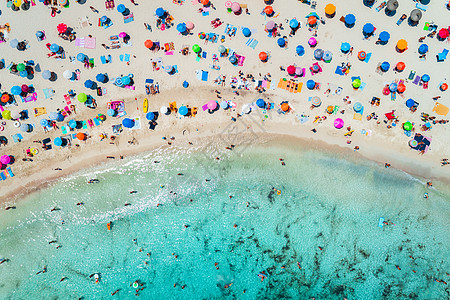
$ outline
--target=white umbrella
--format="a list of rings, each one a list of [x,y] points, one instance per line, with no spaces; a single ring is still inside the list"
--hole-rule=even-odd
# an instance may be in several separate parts
[[[20,118],[20,113],[17,111],[12,111],[11,114],[11,118],[15,120]]]
[[[245,114],[247,114],[251,112],[251,108],[250,104],[245,104],[242,108],[242,112]]]
[[[71,79],[72,77],[72,72],[69,70],[65,70],[63,74],[63,77],[67,79]]]
[[[167,114],[169,110],[168,107],[164,106],[163,105],[160,109],[160,112],[163,114]]]

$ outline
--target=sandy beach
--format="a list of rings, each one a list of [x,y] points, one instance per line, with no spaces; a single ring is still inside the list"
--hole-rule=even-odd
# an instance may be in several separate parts
[[[448,92],[439,89],[448,76],[448,62],[437,62],[435,57],[449,42],[427,37],[421,44],[417,39],[429,33],[423,30],[424,22],[433,22],[443,28],[448,27],[448,14],[443,3],[431,2],[417,26],[409,26],[406,19],[400,26],[395,23],[403,13],[409,15],[416,5],[415,1],[401,2],[394,16],[388,17],[383,10],[370,9],[358,1],[333,1],[337,8],[334,18],[325,17],[325,3],[318,3],[315,9],[298,1],[273,1],[273,17],[260,13],[266,6],[263,1],[247,1],[248,11],[237,15],[228,12],[222,1],[215,1],[205,17],[197,11],[203,6],[193,1],[182,1],[183,6],[167,1],[138,1],[136,6],[128,1],[115,2],[116,7],[122,3],[134,14],[134,21],[127,23],[117,9],[106,10],[104,1],[94,1],[81,5],[73,1],[69,8],[61,7],[55,17],[51,17],[51,8],[38,3],[27,11],[13,11],[2,2],[0,24],[9,23],[10,31],[0,47],[6,66],[29,59],[40,65],[32,80],[10,73],[7,68],[0,70],[1,90],[9,93],[13,85],[32,84],[37,94],[37,101],[25,103],[18,97],[16,103],[4,108],[13,111],[28,110],[29,118],[20,122],[35,125],[32,133],[26,133],[13,126],[14,120],[7,120],[0,135],[7,137],[8,145],[0,147],[0,154],[14,156],[15,161],[11,168],[15,176],[0,182],[0,197],[2,203],[11,203],[61,177],[86,167],[107,161],[107,156],[129,156],[167,144],[173,135],[173,145],[201,147],[213,139],[220,140],[224,135],[242,136],[241,142],[269,143],[279,135],[301,139],[303,144],[318,142],[325,147],[385,164],[426,179],[450,180],[450,167],[441,167],[440,160],[449,157],[448,142],[450,135],[447,124],[433,124],[431,130],[422,131],[421,112],[441,120],[449,117],[435,114],[432,110],[437,102],[449,107]],[[77,108],[61,122],[57,122],[58,128],[72,120],[83,121],[107,113],[107,102],[123,100],[128,118],[140,118],[141,129],[125,129],[119,135],[112,133],[112,125],[122,124],[124,118],[108,117],[98,126],[71,132],[86,132],[90,137],[85,141],[73,141],[71,146],[57,147],[44,151],[36,141],[63,136],[59,128],[45,133],[39,123],[42,118],[66,106],[64,96],[70,89],[95,96],[97,109],[89,109],[75,97],[71,101]],[[144,97],[149,100],[149,111],[156,111],[172,102],[198,108],[196,116],[185,117],[173,110],[170,115],[159,115],[155,130],[149,130],[143,107]],[[108,83],[98,83],[108,92],[100,97],[84,86],[86,79],[94,80],[98,73],[107,73],[109,78],[133,74],[135,90],[127,89]],[[58,37],[57,26],[61,22],[74,29],[77,38],[91,36],[96,38],[95,49],[82,48]],[[239,72],[253,75],[256,81],[267,79],[274,88],[267,87],[262,94],[255,90],[255,82],[250,82],[248,90],[230,88],[230,77],[239,78]],[[432,139],[430,147],[424,155],[410,148],[409,143],[415,131]],[[281,36],[286,36],[287,46],[282,48],[277,45],[277,37],[268,37],[264,27],[269,20],[282,24]],[[326,22],[318,24],[315,48],[308,47],[308,41],[316,29],[310,30],[305,16],[314,11]],[[161,6],[174,18],[172,26],[162,31],[157,25],[155,10]],[[109,45],[110,37],[122,32],[129,34],[130,42],[119,49],[104,49],[101,44]],[[220,44],[246,58],[242,66],[231,65],[228,57],[220,57],[218,50]],[[383,93],[384,85],[404,80],[406,91],[397,95],[395,101]],[[235,102],[235,107],[211,112],[200,109],[211,100]],[[45,43],[56,43],[65,49],[65,59],[48,58]],[[158,41],[162,45],[173,42],[174,51],[152,51],[143,46],[146,40]],[[277,87],[282,78],[303,84],[300,92],[292,93]],[[161,58],[164,65],[177,66],[177,72],[172,75],[162,70],[152,70],[152,61]],[[417,75],[429,74],[428,89],[407,79],[413,69]],[[314,59],[314,50],[319,48],[333,52],[332,62],[328,63]],[[207,42],[199,38],[199,32],[225,34],[224,42]],[[294,78],[284,71],[290,64],[306,69],[306,76]],[[152,79],[159,84],[160,93],[146,96],[145,79]],[[94,68],[87,69],[75,58],[80,52],[95,60]],[[178,23],[189,21],[195,24],[189,35],[180,34],[176,28]],[[364,40],[362,28],[366,22],[372,22],[376,28],[374,36]],[[356,15],[356,25],[349,29],[338,19],[350,13]],[[9,45],[12,39],[28,41],[29,48],[21,52]],[[254,49],[246,45],[248,38],[243,36],[242,27],[252,30],[251,38],[259,41]],[[63,71],[80,69],[80,79],[74,81],[63,78]],[[376,45],[377,35],[382,31],[390,32],[388,45]],[[334,73],[340,63],[351,64],[349,74],[342,76]],[[393,110],[398,119],[398,126],[390,127],[384,116]],[[290,36],[289,21],[296,17],[301,24],[295,35]],[[408,49],[402,53],[396,52],[395,45],[400,38],[408,41]],[[30,161],[22,161],[28,148],[36,148],[40,151]],[[255,101],[261,98],[267,103],[274,103],[274,108],[269,110],[258,108]],[[360,120],[355,119],[354,105],[357,101],[365,107]],[[429,48],[426,59],[419,59],[418,47],[425,42]],[[44,80],[42,70],[50,70],[58,75],[57,81]],[[408,121],[414,124],[414,132],[408,138],[401,126]],[[420,104],[414,114],[404,103],[409,97]],[[192,49],[193,44],[199,44],[207,58],[198,59]],[[359,76],[366,87],[356,89],[352,87],[352,76]],[[339,49],[344,41],[353,46],[353,55],[345,54]],[[114,24],[106,29],[97,24],[105,14]],[[238,28],[236,35],[231,37],[224,33],[227,23]],[[208,81],[200,81],[195,77],[198,70],[209,71]],[[324,71],[314,75],[307,70],[317,61]],[[377,72],[377,65],[387,60],[391,67],[387,72]],[[359,50],[373,54],[368,62],[357,59]],[[312,110],[310,97],[319,96],[323,103]],[[47,114],[35,117],[32,110],[36,107],[46,107]],[[214,79],[222,75],[226,76],[225,86],[214,84]],[[46,40],[38,41],[34,33],[45,29]],[[392,69],[400,61],[407,65],[402,73]],[[345,125],[341,130],[334,127],[335,118],[341,118]],[[54,95],[46,100],[43,91],[46,87],[53,89]],[[306,51],[302,57],[296,54],[296,45],[302,45]],[[100,56],[112,56],[112,63],[101,64]],[[11,136],[20,132],[24,139],[16,144]],[[213,29],[210,22],[218,17],[223,24]],[[309,90],[305,82],[315,80],[317,89]],[[259,52],[267,52],[268,62],[259,61]],[[381,99],[379,107],[370,104],[373,96]],[[178,52],[187,45],[191,53],[185,56]],[[281,104],[287,100],[289,112],[281,112]],[[91,25],[81,24],[79,19],[85,16]],[[328,105],[337,110],[332,115],[326,112]],[[119,58],[130,54],[129,64]],[[366,117],[373,113],[379,117],[369,121]],[[243,109],[250,106],[252,112],[243,114]],[[109,137],[101,141],[100,133],[104,133]],[[184,81],[189,82],[189,88],[182,87]],[[220,70],[212,69],[210,65],[220,66]],[[150,24],[152,31],[148,30],[144,23]],[[109,140],[111,135],[117,136],[114,141]],[[90,10],[91,4],[99,13]]]

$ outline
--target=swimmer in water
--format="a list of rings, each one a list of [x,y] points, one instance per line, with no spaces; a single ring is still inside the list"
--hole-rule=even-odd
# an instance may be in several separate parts
[[[134,194],[138,192],[134,190],[129,192],[130,194]]]
[[[83,202],[79,202],[75,205],[79,206],[85,204]]]
[[[88,184],[97,183],[100,181],[97,179],[90,179],[88,182]]]

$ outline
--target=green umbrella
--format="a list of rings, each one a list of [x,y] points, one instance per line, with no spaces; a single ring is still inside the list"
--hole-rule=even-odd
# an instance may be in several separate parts
[[[25,70],[25,65],[23,63],[19,63],[17,66],[17,71],[20,71],[18,72]]]
[[[87,95],[85,93],[82,93],[78,94],[78,100],[82,103],[86,102],[87,100]]]
[[[359,79],[355,79],[352,84],[352,86],[356,89],[360,87],[361,85],[361,80]]]
[[[192,48],[192,50],[196,53],[198,53],[201,49],[199,45],[198,44],[194,44]]]
[[[406,121],[403,125],[403,129],[407,131],[411,131],[412,129],[412,124],[408,121],[407,123]]]
[[[2,113],[2,115],[3,119],[7,120],[11,120],[11,111],[7,110],[4,110]]]

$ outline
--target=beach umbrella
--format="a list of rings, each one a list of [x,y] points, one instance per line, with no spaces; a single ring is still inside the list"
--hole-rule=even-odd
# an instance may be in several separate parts
[[[22,91],[20,86],[16,86],[18,85],[14,86],[11,89],[11,94],[16,95],[20,95]]]
[[[303,46],[299,45],[296,47],[296,51],[297,55],[302,56],[305,54],[305,50]]]
[[[12,48],[16,48],[17,47],[19,43],[17,39],[14,39],[10,41],[10,45]]]
[[[360,102],[355,102],[353,106],[354,111],[358,113],[359,112],[362,110],[363,106]]]
[[[273,21],[268,21],[265,26],[268,31],[272,31],[273,30],[275,26],[275,22]]]
[[[393,12],[394,11],[398,8],[399,4],[397,0],[390,0],[387,2],[386,9]]]
[[[120,13],[121,13],[125,12],[126,8],[125,5],[121,4],[120,3],[117,7],[117,11]]]
[[[299,24],[298,20],[294,19],[291,19],[289,23],[290,28],[295,29],[299,26]]]
[[[397,92],[400,93],[401,93],[405,92],[406,88],[405,84],[401,83],[402,84],[398,84],[397,88]]]
[[[395,92],[397,91],[397,87],[398,87],[397,83],[392,83],[389,85],[389,89],[391,92]]]
[[[179,23],[176,28],[178,32],[183,33],[187,31],[187,28],[185,23]]]
[[[404,70],[406,66],[404,62],[398,62],[396,66],[396,70],[401,72],[402,71]]]
[[[56,137],[53,141],[54,145],[58,147],[62,146],[63,145],[63,141],[61,137]]]
[[[312,90],[313,89],[314,89],[316,84],[313,80],[309,79],[311,80],[308,80],[306,84],[308,89]]]
[[[266,6],[263,11],[264,11],[265,14],[269,16],[271,16],[274,12],[273,7],[271,6]]]
[[[251,32],[249,28],[245,27],[242,29],[243,34],[245,37],[249,37],[251,36]]]
[[[28,73],[25,69],[24,71],[20,71],[19,74],[20,77],[27,77],[28,75]]]
[[[268,57],[267,53],[265,52],[260,52],[259,55],[259,59],[262,61],[267,61]]]
[[[19,71],[24,71],[26,68],[25,64],[21,63],[19,63],[16,68],[17,68],[17,71],[21,72]]]
[[[418,50],[419,54],[424,54],[428,52],[428,45],[426,44],[421,44]]]
[[[9,110],[4,110],[2,113],[2,118],[6,120],[11,120],[11,111]]]
[[[204,32],[200,32],[198,35],[200,39],[205,39],[206,35]]]
[[[40,125],[44,127],[48,126],[49,125],[49,121],[46,119],[41,119],[40,121]]]
[[[389,63],[385,61],[386,62],[384,62],[380,65],[380,69],[384,72],[387,72],[389,70],[390,66],[390,64]]]
[[[413,139],[414,140],[410,140],[409,142],[409,146],[412,148],[416,148],[418,146],[418,142],[417,141]]]
[[[198,44],[194,44],[192,48],[192,50],[196,53],[200,52],[201,49],[199,45]]]
[[[77,60],[80,62],[84,62],[87,57],[85,54],[81,53],[80,52],[77,56]]]
[[[0,98],[1,105],[3,105],[7,103],[8,101],[9,103],[10,98],[9,94],[5,93],[4,92]]]
[[[122,87],[124,85],[121,77],[116,77],[115,82],[114,80],[114,84],[120,87]]]
[[[17,111],[12,111],[11,114],[11,119],[16,120],[20,119],[21,114],[20,113],[20,112],[16,110]]]
[[[370,23],[366,23],[363,28],[363,34],[366,35],[372,34],[374,30],[374,28],[373,24]]]
[[[287,112],[289,110],[289,106],[288,103],[282,103],[281,106],[281,110],[285,112]]]
[[[351,45],[347,42],[343,42],[341,45],[341,51],[344,53],[350,52],[349,51],[351,47]]]
[[[422,14],[421,10],[417,9],[415,9],[411,11],[410,16],[410,20],[414,23],[418,23],[420,20],[422,16]]]
[[[189,87],[189,83],[186,81],[183,82],[183,87],[185,88]]]
[[[69,70],[65,70],[63,73],[63,77],[67,79],[71,79],[73,75],[73,72]]]
[[[358,59],[362,60],[362,61],[366,59],[366,53],[365,51],[362,51],[358,52]]]
[[[315,47],[317,44],[317,40],[313,37],[312,37],[308,40],[308,44],[312,47]]]
[[[336,10],[336,6],[330,3],[325,6],[325,13],[327,17],[331,18],[335,16]]]
[[[52,44],[51,44],[49,48],[50,48],[50,51],[55,53],[59,51],[60,46],[54,43]]]
[[[160,112],[165,115],[169,113],[170,112],[168,107],[164,106],[163,105],[160,109]]]
[[[328,51],[324,51],[322,58],[325,62],[329,63],[332,59],[332,54],[331,52],[327,50]]]
[[[67,0],[58,0],[59,5],[63,7],[67,6],[69,1]]]
[[[2,155],[0,159],[0,162],[4,165],[5,165],[9,164],[11,160],[9,155]]]
[[[406,106],[409,108],[413,107],[415,105],[415,101],[414,100],[410,98],[410,100],[409,98],[406,102]]]
[[[236,56],[232,55],[234,56],[230,56],[229,60],[231,62],[229,63],[236,64],[238,60]]]
[[[340,118],[338,118],[334,120],[334,127],[337,129],[339,129],[343,128],[344,124],[344,120]]]
[[[144,45],[146,48],[151,49],[153,46],[153,42],[150,40],[146,40],[144,43]]]
[[[107,110],[107,115],[111,117],[115,116],[116,112],[114,109],[111,108]]]
[[[120,32],[119,35],[120,38],[123,38],[127,36],[127,33],[123,32]]]
[[[220,104],[220,107],[225,110],[228,109],[229,106],[227,101],[223,100],[222,100]]]
[[[311,102],[314,107],[318,107],[320,106],[322,102],[320,98],[316,96],[314,96],[311,100]]]
[[[312,69],[312,70],[314,73],[318,73],[320,70],[320,66],[316,64],[313,64]]]
[[[180,106],[178,110],[178,113],[183,116],[186,116],[188,113],[188,108],[185,106]]]
[[[439,37],[442,41],[443,40],[449,37],[449,30],[445,28],[441,28],[438,33],[438,39]]]
[[[70,128],[75,129],[77,126],[77,122],[74,120],[70,120],[68,123],[68,125]]]
[[[215,110],[217,107],[217,102],[214,100],[210,100],[207,104],[208,109],[211,110]]]
[[[195,26],[193,22],[189,21],[187,21],[186,24],[186,28],[189,30],[193,30]]]
[[[13,0],[13,5],[18,8],[21,6],[22,2],[22,0]]]
[[[218,52],[222,54],[222,53],[226,52],[226,47],[222,46],[224,45],[219,45],[218,50]]]
[[[211,2],[208,0],[201,0],[201,4],[205,6],[206,6]]]
[[[287,67],[287,71],[289,75],[294,75],[295,73],[295,71],[296,69],[294,65],[291,65]]]
[[[317,22],[317,18],[314,16],[309,16],[307,20],[307,21],[310,26],[314,26]]]
[[[105,82],[107,78],[105,75],[105,74],[100,73],[96,75],[96,80],[102,83],[106,83]]]
[[[352,85],[354,89],[358,89],[361,85],[361,80],[357,78],[353,80]]]
[[[446,83],[442,83],[440,87],[441,92],[442,91],[446,91],[448,88],[448,84]]]
[[[84,103],[87,101],[87,95],[85,93],[82,93],[78,94],[77,98],[79,102]]]
[[[84,133],[80,132],[76,134],[76,138],[79,140],[84,141],[86,139],[86,135]]]
[[[412,126],[411,122],[408,121],[403,124],[403,129],[407,131],[411,131],[413,126]]]
[[[29,124],[21,124],[20,129],[22,132],[29,132],[31,131],[30,127],[31,128]]]
[[[122,82],[124,86],[128,86],[131,82],[131,80],[129,76],[126,76],[122,77]]]
[[[68,27],[67,26],[66,24],[62,23],[61,23],[57,25],[57,29],[58,33],[64,33],[66,32]]]
[[[233,2],[231,6],[232,13],[233,11],[235,14],[239,14],[237,13],[241,12],[241,7],[239,3],[237,2]]]
[[[314,55],[315,59],[320,60],[322,59],[324,52],[322,49],[317,49],[314,51]]]
[[[122,122],[122,125],[126,128],[131,128],[135,125],[135,121],[134,120],[129,118],[125,118]]]
[[[252,109],[251,110],[251,106],[250,104],[246,104],[242,106],[242,113],[247,114],[249,114],[250,113]]]
[[[91,80],[86,80],[84,84],[85,87],[89,89],[90,89],[94,86],[94,82]]]
[[[259,98],[256,102],[256,105],[260,108],[265,108],[266,104],[264,100],[260,98],[260,100]]]
[[[38,39],[40,39],[44,37],[44,32],[42,31],[37,31],[36,34],[35,34]]]
[[[106,23],[108,21],[108,17],[107,16],[103,16],[100,18],[100,22],[102,23]]]
[[[423,76],[422,74],[421,80],[424,82],[428,82],[430,80],[430,76],[428,74],[424,74]]]
[[[162,18],[165,14],[166,13],[164,9],[160,7],[161,8],[157,8],[155,14],[156,12],[156,16],[160,18]]]
[[[28,93],[30,89],[28,85],[24,84],[21,86],[21,91],[25,93]]]
[[[303,73],[303,69],[299,67],[296,67],[295,74],[295,75],[299,76],[303,76],[304,75]]]
[[[386,31],[384,31],[379,34],[379,39],[382,44],[386,44],[389,40],[390,38],[390,34]]]
[[[284,47],[286,43],[285,39],[284,38],[280,38],[277,40],[277,44],[281,47]]]
[[[154,120],[155,118],[155,114],[152,112],[148,112],[146,115],[146,119],[150,121]]]
[[[354,26],[356,19],[354,15],[352,14],[347,14],[344,19],[345,25],[350,28]]]

